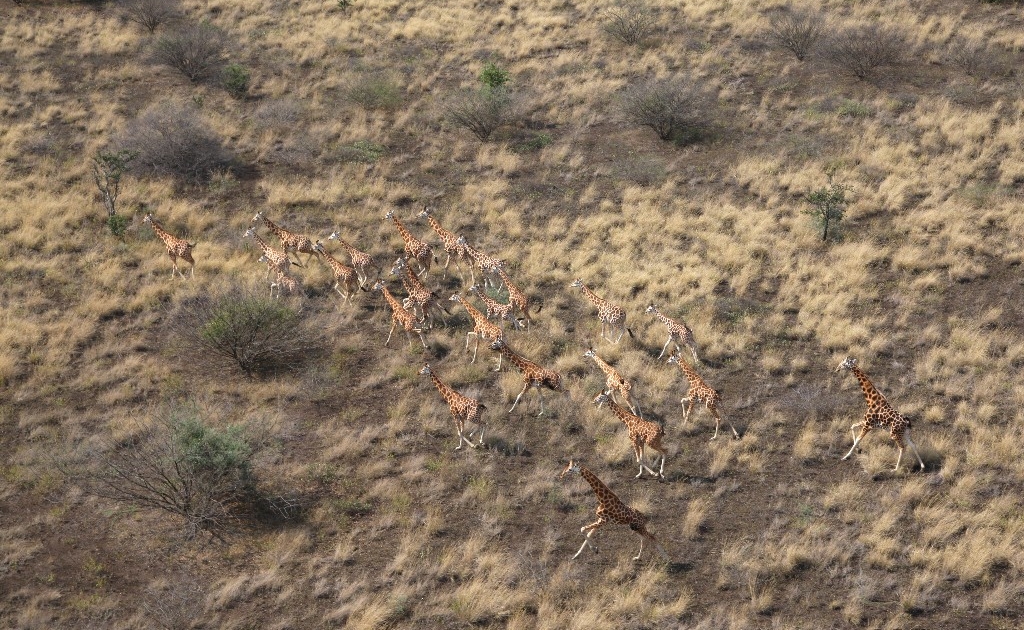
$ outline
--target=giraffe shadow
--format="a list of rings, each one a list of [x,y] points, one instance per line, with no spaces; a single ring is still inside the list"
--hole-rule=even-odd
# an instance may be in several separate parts
[[[666,568],[668,574],[677,575],[689,572],[693,570],[693,564],[689,562],[681,562],[669,561]]]

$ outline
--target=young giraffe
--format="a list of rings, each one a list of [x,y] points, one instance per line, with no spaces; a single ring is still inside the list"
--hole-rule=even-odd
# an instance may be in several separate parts
[[[389,342],[394,330],[399,323],[405,331],[411,345],[413,345],[411,333],[415,332],[419,337],[424,348],[427,348],[421,329],[417,324],[418,322],[416,318],[410,311],[406,310],[390,292],[381,280],[378,280],[373,287],[374,291],[381,291],[392,311],[392,326],[384,345],[387,346]]]
[[[274,289],[277,288],[279,298],[282,292],[292,294],[298,292],[301,286],[299,281],[286,273],[281,269],[270,263],[265,253],[257,261],[268,265],[268,272],[273,272],[276,278],[270,284],[270,297],[274,298]]]
[[[687,378],[689,385],[688,395],[680,400],[684,408],[684,414],[683,427],[688,420],[688,416],[697,402],[703,401],[708,410],[716,420],[715,434],[711,439],[716,439],[719,431],[721,416],[717,406],[721,401],[720,393],[708,386],[705,382],[684,359],[681,354],[676,353],[670,356],[667,362],[671,364],[677,364]],[[735,439],[741,439],[731,421],[729,423]]]
[[[359,287],[360,283],[355,269],[342,263],[326,251],[321,241],[318,239],[314,245],[314,250],[323,256],[334,275],[335,282],[332,288],[341,295],[343,302],[348,302]],[[342,292],[340,286],[344,286],[346,292]]]
[[[385,216],[385,220],[391,219],[400,233],[405,244],[404,250],[406,258],[415,261],[421,270],[416,275],[421,275],[429,270],[433,259],[433,254],[429,245],[413,236],[395,215],[393,210],[389,210]]]
[[[172,280],[176,271],[183,278],[185,277],[178,267],[176,259],[181,258],[190,264],[190,276],[194,279],[194,266],[195,262],[191,253],[196,244],[187,242],[187,240],[176,237],[167,232],[153,217],[152,213],[148,213],[143,220],[143,224],[147,224],[151,226],[155,233],[161,240],[164,244],[168,255],[172,261]]]
[[[592,290],[585,285],[581,279],[577,278],[571,284],[571,288],[581,288],[584,294],[598,309],[598,317],[602,324],[601,337],[612,343],[618,343],[625,332],[629,333],[630,337],[633,337],[633,332],[627,328],[625,323],[626,313],[622,307],[612,304],[596,295]],[[611,329],[616,326],[620,328],[618,337],[613,341],[610,336]]]
[[[440,380],[433,372],[428,364],[425,364],[418,374],[429,376],[431,380],[449,407],[453,419],[455,423],[459,440],[458,446],[454,450],[462,450],[463,442],[473,448],[483,444],[484,432],[486,424],[481,417],[481,410],[487,408],[476,399],[470,398],[461,394]],[[469,433],[464,435],[465,423],[468,421],[478,425],[480,432],[478,444],[473,444],[468,438],[472,437],[477,428],[472,429]]]
[[[496,274],[498,270],[504,269],[505,265],[505,261],[489,255],[469,245],[465,236],[460,236],[457,241],[457,245],[463,249],[465,257],[472,262],[470,262],[472,284],[476,284],[475,277],[472,273],[474,265],[480,269],[485,286],[501,286],[493,280],[492,274]]]
[[[432,214],[429,208],[425,207],[418,216],[420,218],[426,218],[431,227],[438,235],[442,242],[442,244],[447,256],[444,265],[444,270],[442,279],[446,278],[447,273],[450,263],[454,261],[457,269],[459,273],[460,279],[463,279],[460,263],[460,261],[468,261],[472,279],[473,267],[473,261],[469,257],[467,251],[459,243],[459,238],[452,232],[442,227],[441,225]]]
[[[606,376],[606,384],[605,388],[611,395],[614,402],[614,393],[616,390],[620,392],[631,412],[638,415],[642,416],[638,406],[633,402],[630,394],[632,386],[632,383],[623,378],[617,370],[598,356],[592,347],[583,356],[586,358],[592,358]]]
[[[520,312],[527,331],[531,322],[528,310],[529,306],[529,301],[524,292],[511,281],[503,267],[498,267],[495,271],[508,291],[509,295],[509,303],[514,305]],[[536,309],[539,313],[540,308]]]
[[[857,359],[848,356],[836,369],[836,373],[846,369],[851,371],[858,380],[867,403],[868,408],[862,421],[851,426],[851,430],[854,440],[852,448],[841,460],[848,459],[864,436],[874,428],[888,428],[891,437],[898,447],[899,453],[894,471],[898,470],[906,445],[909,444],[918,460],[921,471],[926,468],[914,443],[910,437],[911,421],[894,409],[871,382],[863,371],[857,367]],[[859,435],[853,434],[856,427],[862,427]]]
[[[538,417],[544,413],[544,405],[542,387],[546,387],[554,391],[563,393],[567,391],[562,387],[559,373],[549,369],[543,368],[512,350],[506,345],[502,337],[492,342],[491,349],[500,352],[508,361],[516,366],[523,375],[524,384],[523,388],[517,396],[509,413],[513,411],[522,396],[529,388],[533,387],[537,389],[540,400],[540,410]]]
[[[512,323],[514,330],[520,328],[520,321],[514,316],[515,305],[511,303],[506,304],[502,304],[493,299],[488,296],[483,288],[474,284],[467,289],[467,291],[474,294],[484,302],[486,309],[486,317],[489,319],[496,316],[500,322],[508,321]]]
[[[646,308],[646,313],[652,314],[668,328],[669,337],[657,359],[661,359],[667,350],[670,343],[675,342],[675,350],[677,353],[681,352],[681,343],[686,345],[692,353],[695,364],[700,364],[701,362],[698,356],[698,347],[690,327],[684,322],[678,322],[662,314],[653,303]]]
[[[351,260],[352,266],[356,271],[359,282],[359,287],[362,288],[366,286],[367,280],[371,274],[378,275],[380,270],[375,264],[370,255],[355,248],[341,238],[339,233],[336,229],[328,236],[328,240],[337,240],[339,244],[348,254]]]
[[[285,229],[274,223],[259,210],[250,222],[250,226],[253,227],[260,221],[279,238],[286,254],[291,251],[295,253],[296,261],[293,263],[300,267],[304,265],[297,262],[299,253],[307,253],[306,265],[310,259],[318,253],[315,251],[313,241],[307,236],[295,233]]]
[[[661,441],[665,434],[664,428],[653,422],[647,421],[630,412],[609,398],[610,389],[598,394],[592,401],[600,407],[607,403],[614,414],[627,427],[629,436],[640,471],[635,477],[640,478],[645,470],[658,477],[664,479],[663,469],[667,455],[662,445]],[[661,454],[661,469],[656,473],[644,463],[644,451],[646,445]]]
[[[292,262],[287,253],[272,247],[256,233],[255,227],[250,226],[242,237],[243,240],[247,238],[252,237],[261,249],[268,262],[268,272],[266,278],[270,277],[272,271],[279,270],[287,272],[291,264],[298,264]]]
[[[596,511],[597,521],[582,527],[580,531],[586,534],[584,542],[572,559],[577,558],[588,545],[597,553],[597,549],[591,540],[592,535],[601,527],[610,522],[625,524],[641,537],[640,551],[633,561],[639,560],[642,555],[644,539],[648,540],[665,560],[669,560],[668,554],[652,534],[645,528],[649,518],[640,511],[625,505],[595,474],[575,460],[570,460],[567,466],[560,475],[560,479],[570,473],[579,474],[588,482],[597,496],[598,504]]]
[[[407,260],[403,257],[399,257],[395,262],[391,270],[391,275],[399,275],[409,296],[403,300],[403,305],[418,314],[420,321],[428,319],[428,327],[433,328],[433,318],[436,310],[441,316],[443,322],[447,327],[446,312],[437,301],[437,296],[426,288],[415,274],[408,267]]]
[[[501,327],[490,322],[481,312],[476,309],[460,295],[456,293],[452,295],[449,299],[462,305],[473,320],[474,326],[473,330],[467,333],[465,350],[467,353],[471,335],[476,338],[476,342],[473,352],[471,363],[475,362],[477,356],[477,352],[481,338],[493,341],[503,337],[503,331]],[[499,354],[498,365],[495,371],[500,371],[503,355]]]

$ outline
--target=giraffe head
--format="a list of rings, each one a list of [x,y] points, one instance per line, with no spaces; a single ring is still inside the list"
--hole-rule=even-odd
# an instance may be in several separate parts
[[[318,239],[313,246],[313,249],[318,252],[322,254],[326,254],[325,249],[323,243]]]
[[[419,372],[420,375],[429,375],[432,373],[430,368],[429,363],[425,363],[421,370]]]
[[[430,217],[432,213],[429,207],[425,206],[424,207],[421,212],[416,216],[419,218],[428,218]]]
[[[147,213],[143,220],[143,224],[149,224],[151,225],[153,221],[153,217],[152,213]]]
[[[394,211],[392,210],[388,210],[384,217],[385,220],[392,219],[394,218]]]
[[[586,358],[592,358],[596,357],[596,353],[592,347],[591,347],[584,353],[583,357]]]
[[[836,368],[835,372],[837,373],[843,370],[848,370],[853,368],[857,366],[857,359],[852,357],[848,357]]]
[[[645,312],[649,314],[656,314],[658,311],[657,307],[652,303],[647,307]]]
[[[254,227],[250,226],[245,233],[244,233],[242,238],[243,240],[250,237],[255,236],[256,232]]]
[[[335,230],[328,236],[328,240],[340,240],[340,236],[338,231],[336,230]]]
[[[461,303],[463,299],[461,295],[457,293],[454,293],[449,299],[449,301]]]
[[[374,291],[378,291],[382,290],[385,286],[383,281],[380,279],[378,279],[373,286],[371,290]]]
[[[478,285],[474,284],[467,289],[468,292],[473,293],[480,294],[478,293],[482,290],[481,289]]]
[[[570,285],[571,288],[582,288],[584,285],[582,279],[576,277]]]
[[[679,353],[670,355],[667,361],[668,364],[672,364],[677,365],[685,364],[685,360],[681,356]]]
[[[461,235],[457,238],[456,243],[461,247],[465,247],[468,245],[468,241],[464,235]]]
[[[258,211],[254,217],[252,218],[250,222],[250,226],[253,226],[263,219],[263,215],[262,211]]]
[[[266,254],[262,254],[258,260],[259,263],[264,263],[268,262],[268,258],[267,258]]]
[[[392,267],[390,273],[392,275],[396,275],[403,270],[406,266],[406,261],[404,257],[397,258]]]
[[[499,338],[490,343],[490,348],[493,350],[499,350],[505,346],[503,339]]]
[[[576,474],[581,474],[581,462],[578,460],[570,459],[570,460],[565,468],[559,476],[560,479],[566,477],[564,476],[571,473]]]
[[[501,259],[497,259],[493,261],[493,263],[486,268],[485,271],[493,273],[496,273],[500,271],[506,271],[507,267],[506,261]]]
[[[594,398],[592,402],[600,408],[608,401],[609,397],[609,393],[606,391],[602,391]]]

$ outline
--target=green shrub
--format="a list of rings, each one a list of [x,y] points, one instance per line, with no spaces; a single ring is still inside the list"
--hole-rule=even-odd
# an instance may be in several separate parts
[[[486,63],[478,78],[485,87],[492,90],[505,87],[510,78],[509,72],[502,69],[493,63]]]
[[[123,239],[126,232],[127,228],[131,221],[128,217],[116,214],[108,215],[107,222],[108,227],[112,235],[120,239]]]
[[[251,73],[248,68],[240,64],[232,63],[225,67],[222,74],[222,81],[225,88],[233,97],[240,99],[246,96],[250,87]]]
[[[805,211],[819,226],[822,230],[822,240],[827,241],[829,237],[829,231],[832,227],[834,237],[844,216],[845,209],[847,204],[846,195],[852,188],[847,185],[834,182],[834,175],[836,170],[833,166],[825,170],[828,180],[828,186],[813,191],[807,195],[806,202],[812,206]]]
[[[370,75],[362,77],[351,86],[348,91],[348,99],[368,110],[375,110],[392,111],[396,110],[401,106],[403,99],[401,89],[391,78],[374,75]]]
[[[514,145],[513,150],[518,153],[528,153],[538,151],[553,143],[553,138],[548,134],[542,132],[536,134],[528,140]]]
[[[346,162],[354,162],[368,164],[374,163],[387,153],[387,147],[367,140],[360,140],[344,146],[339,149],[339,159]]]

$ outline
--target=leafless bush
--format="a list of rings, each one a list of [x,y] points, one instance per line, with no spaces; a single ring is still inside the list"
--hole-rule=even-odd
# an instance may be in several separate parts
[[[180,8],[178,0],[128,0],[124,4],[125,18],[152,33],[156,31],[159,26],[177,19],[179,15]]]
[[[513,111],[513,101],[508,91],[503,88],[492,88],[486,87],[475,91],[465,92],[449,101],[444,108],[445,116],[452,124],[469,130],[482,141],[486,141],[498,127],[509,122]]]
[[[981,76],[989,74],[995,71],[997,65],[985,42],[977,39],[955,38],[949,45],[945,54],[945,59],[947,63],[961,70],[970,76]]]
[[[847,27],[841,29],[823,42],[821,54],[825,60],[863,80],[883,68],[893,68],[902,64],[910,48],[909,42],[901,32],[893,28],[872,24]]]
[[[616,39],[627,45],[641,45],[651,36],[656,26],[656,19],[650,8],[640,3],[631,2],[606,10],[606,21],[603,27],[604,31]]]
[[[689,77],[673,80],[653,81],[628,88],[621,98],[621,111],[628,122],[652,128],[662,140],[671,140],[679,144],[685,144],[696,141],[705,133],[710,122],[713,95],[698,86],[696,81]]]
[[[302,105],[297,101],[291,98],[283,98],[268,101],[260,105],[253,114],[254,125],[262,129],[284,130],[293,127],[301,118],[303,111]]]
[[[768,41],[793,53],[798,60],[802,61],[810,54],[823,34],[826,27],[826,21],[820,12],[801,8],[788,7],[770,15],[765,37]]]
[[[378,74],[368,74],[359,77],[348,89],[348,99],[366,109],[370,110],[395,111],[401,106],[403,99],[402,91],[397,81],[389,77]]]
[[[197,108],[170,103],[155,106],[144,112],[127,126],[116,142],[121,148],[135,152],[136,157],[132,164],[133,171],[155,175],[169,175],[195,183],[205,182],[213,171],[231,164],[230,156],[215,133],[203,122]]]
[[[262,376],[294,370],[304,365],[321,351],[323,341],[307,322],[305,313],[278,299],[271,298],[262,290],[237,285],[184,300],[170,319],[172,334],[192,369],[205,370],[213,373],[234,367],[250,377]]]
[[[189,25],[174,33],[161,38],[156,42],[153,54],[156,61],[174,68],[181,72],[193,83],[205,80],[216,74],[223,61],[227,43],[227,37],[223,31],[208,23]]]

